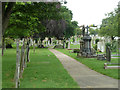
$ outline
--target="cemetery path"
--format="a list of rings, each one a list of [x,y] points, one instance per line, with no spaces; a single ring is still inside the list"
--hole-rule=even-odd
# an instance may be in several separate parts
[[[118,88],[118,80],[112,78],[101,74],[88,68],[88,67],[84,65],[72,58],[54,49],[49,49],[50,51],[56,55],[56,56],[60,61],[63,65],[64,67],[75,81],[76,81],[81,88]]]

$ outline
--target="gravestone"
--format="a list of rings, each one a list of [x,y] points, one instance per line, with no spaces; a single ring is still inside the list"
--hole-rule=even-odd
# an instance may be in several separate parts
[[[104,54],[101,54],[97,55],[97,60],[106,60],[105,55]]]
[[[110,62],[111,60],[111,50],[109,46],[107,46],[106,49],[106,60]]]
[[[50,46],[50,41],[48,39],[48,46]]]
[[[97,49],[101,51],[102,52],[106,51],[105,50],[105,42],[103,40],[97,43]]]
[[[78,44],[77,43],[77,36],[75,36],[75,41],[74,45]]]
[[[70,49],[70,38],[68,41],[68,49]]]

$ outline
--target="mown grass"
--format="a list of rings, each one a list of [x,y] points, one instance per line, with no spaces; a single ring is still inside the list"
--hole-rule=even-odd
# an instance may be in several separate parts
[[[111,77],[116,79],[120,79],[119,75],[118,74],[118,69],[104,69],[103,66],[104,68],[104,63],[110,63],[106,61],[97,60],[96,58],[78,58],[76,53],[70,53],[69,50],[63,49],[55,49],[75,59],[83,64],[84,64],[90,68],[91,69],[96,71],[100,73]],[[118,63],[118,59],[111,59],[111,63]]]
[[[70,48],[72,49],[76,48],[80,49],[80,45],[79,44],[73,45],[75,44],[70,44]]]
[[[15,87],[14,78],[15,71],[16,67],[16,49],[6,49],[4,53],[4,56],[2,58],[2,88],[14,88]]]
[[[36,49],[36,51],[34,54],[32,49],[31,48],[30,53],[30,60],[31,60],[27,65],[27,66],[24,71],[23,76],[20,83],[20,88],[79,88],[78,84],[76,83],[64,68],[60,62],[55,56],[53,53],[52,53],[47,49]],[[16,49],[7,49],[5,52],[3,57],[2,58],[2,88],[13,88],[15,87],[14,78],[15,71],[16,67]]]
[[[31,52],[30,54],[30,58],[31,60],[29,64],[28,62],[28,65],[23,74],[23,78],[21,79],[21,83],[20,88],[75,88],[80,87],[77,84],[68,73],[64,68],[63,66],[53,53],[52,53],[47,49],[36,49],[36,52],[35,53]]]

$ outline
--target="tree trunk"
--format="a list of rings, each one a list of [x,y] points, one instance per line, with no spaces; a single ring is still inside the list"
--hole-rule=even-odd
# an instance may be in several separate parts
[[[27,39],[27,62],[30,62],[29,55],[29,50],[30,48],[29,47],[30,39]]]
[[[12,10],[15,4],[15,2],[8,2],[8,4],[6,8],[5,6],[5,2],[2,2],[2,35],[4,35],[4,33],[8,25],[9,21],[9,19],[11,15]]]
[[[2,42],[2,57],[4,55],[4,51],[5,41],[5,39],[3,35]]]
[[[20,83],[19,84],[19,80],[20,68],[20,57],[19,44],[19,39],[16,40],[17,45],[16,48],[17,46],[16,55],[17,53],[16,58],[17,56],[16,63],[16,69],[15,80],[16,86],[14,87],[18,88]]]

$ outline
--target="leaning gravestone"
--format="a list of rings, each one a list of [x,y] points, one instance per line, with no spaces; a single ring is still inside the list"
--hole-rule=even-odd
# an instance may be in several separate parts
[[[107,46],[106,49],[106,60],[110,62],[111,60],[111,51],[109,46]]]

